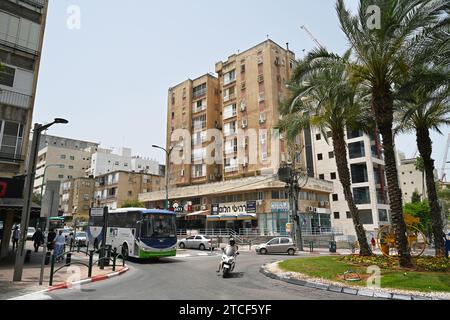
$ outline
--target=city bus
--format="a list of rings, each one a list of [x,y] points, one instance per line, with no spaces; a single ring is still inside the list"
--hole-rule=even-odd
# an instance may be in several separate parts
[[[49,220],[49,230],[51,231],[55,231],[59,229],[64,229],[65,225],[65,218],[63,217],[50,217]]]
[[[176,213],[170,211],[158,210],[152,210],[141,208],[127,208],[110,211],[108,221],[108,229],[106,233],[106,245],[111,245],[113,249],[116,248],[117,252],[121,252],[126,259],[130,257],[141,259],[176,256],[177,241],[176,224]],[[89,224],[88,233],[90,244],[93,238],[97,240],[97,245],[102,244],[102,236],[103,218],[91,217]]]

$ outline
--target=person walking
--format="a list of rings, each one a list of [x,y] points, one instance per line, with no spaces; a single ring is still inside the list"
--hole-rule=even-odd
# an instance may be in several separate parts
[[[17,248],[18,248],[18,244],[20,237],[21,232],[20,231],[19,227],[17,225],[14,227],[13,236],[12,234],[13,251]]]
[[[35,251],[36,252],[38,252],[39,248],[45,241],[44,236],[40,228],[38,228],[36,232],[33,235],[32,239]]]
[[[372,237],[371,241],[372,249],[375,250],[376,248],[376,241],[374,237]]]
[[[55,250],[54,255],[56,256],[57,262],[59,262],[63,259],[62,255],[64,251],[64,247],[66,243],[66,239],[64,235],[62,230],[60,230],[58,235],[55,240]]]

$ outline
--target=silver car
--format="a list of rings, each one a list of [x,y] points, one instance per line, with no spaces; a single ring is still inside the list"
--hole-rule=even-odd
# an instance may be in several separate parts
[[[191,249],[209,250],[213,250],[218,247],[218,245],[217,241],[208,236],[200,235],[195,235],[197,236],[192,236],[179,240],[179,248],[182,249],[188,248]]]
[[[256,253],[261,254],[265,255],[271,253],[285,254],[294,255],[297,249],[291,238],[283,237],[277,237],[279,238],[275,238],[264,244],[258,245],[256,248]]]

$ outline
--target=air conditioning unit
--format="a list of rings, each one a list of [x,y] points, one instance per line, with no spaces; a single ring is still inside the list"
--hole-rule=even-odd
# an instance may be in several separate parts
[[[247,156],[246,156],[243,161],[243,167],[247,167],[249,163],[249,160]]]
[[[262,64],[263,62],[263,57],[261,56],[257,58],[257,62],[258,64]]]
[[[180,176],[183,177],[184,177],[185,173],[185,170],[183,169],[182,168]]]
[[[260,141],[262,145],[266,144],[266,137],[264,136],[262,136],[260,140]]]
[[[246,89],[246,83],[244,82],[242,83],[241,84],[241,88],[242,90]]]
[[[307,212],[313,212],[314,210],[315,209],[311,206],[307,206],[306,209]]]
[[[247,106],[245,101],[242,101],[240,105],[240,109],[242,112],[246,111]]]
[[[242,122],[242,128],[244,129],[248,127],[248,120],[247,119],[243,119]]]
[[[259,94],[258,102],[262,102],[265,101],[265,95],[263,94]]]
[[[264,82],[264,76],[262,75],[258,75],[258,82],[260,83]]]
[[[261,113],[260,116],[260,123],[265,123],[266,121],[266,117],[265,113]]]

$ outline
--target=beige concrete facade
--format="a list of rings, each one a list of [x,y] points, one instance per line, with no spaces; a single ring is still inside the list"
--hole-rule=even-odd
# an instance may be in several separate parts
[[[184,142],[191,147],[191,154],[177,147],[176,146],[172,153],[184,153],[185,157],[181,163],[175,164],[172,159],[170,165],[169,176],[170,180],[169,185],[184,186],[192,184],[199,184],[217,180],[221,178],[221,165],[217,163],[215,164],[206,164],[204,154],[201,150],[212,142],[207,136],[207,130],[220,129],[220,107],[218,85],[218,79],[210,74],[206,74],[194,80],[188,80],[174,87],[169,89],[168,103],[167,136],[167,150],[174,146],[178,145],[177,130],[187,130],[190,134],[190,142]]]
[[[118,171],[96,177],[95,180],[95,190],[94,197],[96,206],[101,207],[106,206],[113,210],[116,209],[121,208],[124,203],[129,200],[138,200],[140,193],[145,193],[154,191],[165,190],[165,178],[161,176],[152,175],[140,173],[135,173],[122,171]]]
[[[91,178],[86,178],[76,178],[69,181],[64,182],[61,186],[60,199],[60,209],[67,215],[75,217],[84,219],[86,222],[89,217],[89,211],[94,202],[95,179]]]

